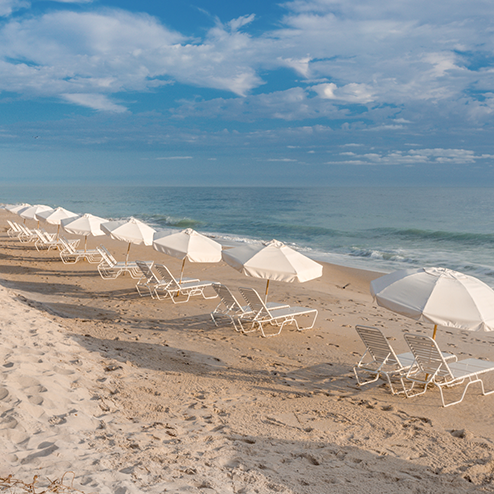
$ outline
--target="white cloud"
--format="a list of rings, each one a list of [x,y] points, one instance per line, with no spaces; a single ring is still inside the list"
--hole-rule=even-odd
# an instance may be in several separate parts
[[[295,159],[285,158],[272,158],[265,161],[272,162],[294,162],[299,161]]]
[[[352,160],[336,161],[327,162],[327,164],[347,164],[370,165],[403,165],[426,164],[442,164],[447,163],[464,165],[476,163],[479,160],[488,159],[492,159],[494,156],[486,154],[478,155],[473,150],[436,148],[434,149],[419,149],[403,151],[399,150],[391,151],[387,153],[367,153],[359,155],[352,153],[339,153],[343,156],[351,156],[356,158]]]
[[[193,159],[193,157],[191,156],[173,156],[169,157],[161,157],[155,158],[158,160],[184,160]]]
[[[92,93],[88,94],[83,94],[74,93],[70,94],[62,94],[61,96],[68,101],[79,105],[91,108],[95,110],[102,111],[107,111],[112,112],[119,113],[127,111],[125,107],[121,105],[116,104],[110,101],[105,95]]]
[[[371,102],[374,98],[371,89],[365,84],[361,84],[351,83],[339,88],[333,83],[329,83],[311,87],[321,98],[339,100],[351,103],[359,103],[363,104]]]
[[[102,93],[108,95],[123,91],[143,91],[168,83],[172,80],[188,84],[227,90],[239,95],[243,95],[263,82],[250,65],[242,61],[241,53],[248,48],[250,38],[237,30],[252,19],[243,18],[225,27],[220,25],[210,30],[204,42],[195,44],[180,34],[164,27],[153,17],[143,14],[133,14],[122,11],[108,11],[79,13],[67,11],[49,13],[42,16],[9,21],[0,31],[0,90],[14,91],[25,94],[46,96],[76,94]],[[80,101],[76,95],[71,101]]]
[[[14,11],[24,8],[28,8],[31,4],[27,1],[21,0],[0,0],[0,17],[10,16]]]

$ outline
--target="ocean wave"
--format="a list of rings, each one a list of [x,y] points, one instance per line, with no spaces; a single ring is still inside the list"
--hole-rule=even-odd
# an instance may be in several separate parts
[[[185,228],[189,228],[198,229],[205,224],[201,221],[186,217],[178,218],[166,215],[150,214],[152,215],[139,215],[139,219],[147,223],[151,226],[156,227],[173,227],[187,229]]]
[[[452,232],[436,230],[413,229],[381,228],[371,229],[366,231],[366,236],[370,236],[376,238],[394,237],[402,240],[417,241],[424,241],[438,243],[452,243],[456,244],[460,243],[464,245],[494,245],[494,233],[478,233],[456,232]]]
[[[397,251],[387,251],[374,249],[370,249],[358,247],[351,247],[348,255],[352,257],[356,257],[365,258],[376,260],[393,261],[401,263],[417,264],[417,260],[410,257],[403,252]]]

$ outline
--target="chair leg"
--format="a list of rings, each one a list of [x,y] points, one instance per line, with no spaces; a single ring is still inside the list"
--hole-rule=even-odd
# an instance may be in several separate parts
[[[379,379],[380,375],[379,371],[375,373],[375,377],[372,379],[365,381],[361,381],[358,374],[357,370],[357,366],[356,365],[353,369],[358,385],[361,386],[375,382]],[[370,373],[372,371],[366,371]]]

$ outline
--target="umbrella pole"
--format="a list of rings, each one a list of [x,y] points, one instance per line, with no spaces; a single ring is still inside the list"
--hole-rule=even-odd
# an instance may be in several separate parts
[[[268,294],[269,286],[269,280],[270,282],[269,278],[267,281],[265,293],[265,303],[267,303]]]
[[[84,252],[85,254],[87,251],[87,234],[85,237]]]
[[[178,282],[182,283],[183,274],[186,260],[186,256],[183,260],[181,271],[180,277],[180,281]]]
[[[127,267],[130,250],[131,244],[129,241],[127,252],[125,264],[126,266]]]
[[[437,324],[435,324],[434,327],[432,339],[435,340],[437,331]],[[429,374],[426,374],[425,379],[427,380],[429,376]]]

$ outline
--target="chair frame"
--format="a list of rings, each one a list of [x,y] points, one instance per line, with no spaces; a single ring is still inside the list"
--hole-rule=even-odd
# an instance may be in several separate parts
[[[121,274],[128,272],[132,279],[138,279],[143,275],[135,262],[117,262],[113,255],[109,252],[105,246],[101,245],[96,248],[101,256],[101,260],[98,265],[97,268],[100,275],[103,279],[116,279]]]
[[[216,283],[212,285],[221,300],[217,307],[212,311],[210,315],[215,325],[219,326],[216,319],[218,315],[224,316],[229,318],[234,327],[237,332],[244,332],[246,333],[258,330],[256,328],[244,331],[241,324],[235,322],[235,317],[237,318],[251,314],[252,314],[252,310],[249,305],[242,306],[235,297],[228,287],[220,283]],[[269,309],[284,308],[290,307],[289,305],[275,302],[270,302],[266,304]]]
[[[159,299],[158,290],[166,290],[170,282],[169,280],[159,279],[152,270],[153,262],[149,263],[143,262],[145,261],[135,260],[136,264],[140,270],[142,274],[137,283],[136,288],[140,296],[147,295],[141,291],[145,286],[151,297]],[[194,278],[183,278],[181,282],[186,282],[201,281]]]
[[[357,325],[355,328],[365,346],[366,349],[359,361],[353,368],[356,379],[359,386],[363,386],[375,382],[380,378],[386,379],[390,387],[392,394],[401,394],[406,392],[404,388],[400,391],[395,390],[392,382],[391,377],[396,375],[400,376],[407,372],[414,363],[414,357],[411,352],[403,353],[397,355],[380,329],[369,326]],[[362,381],[358,371],[364,372],[374,377]]]
[[[63,246],[62,241],[58,238],[57,238],[55,233],[51,234],[43,230],[37,229],[33,231],[35,231],[38,237],[35,243],[35,247],[39,252],[43,249],[51,250],[52,249],[58,249]],[[74,248],[78,246],[79,242],[79,238],[75,240],[71,240],[70,243]]]
[[[249,305],[242,306],[234,296],[228,287],[220,283],[214,283],[212,286],[220,299],[220,302],[214,310],[210,314],[210,315],[214,323],[218,328],[217,316],[224,316],[229,318],[236,331],[241,332],[242,330],[240,325],[235,322],[235,317],[239,317],[251,312]]]
[[[36,231],[37,230],[32,230],[23,224],[17,223],[18,228],[19,226],[20,232],[18,236],[18,240],[22,243],[28,243],[37,241],[39,237]]]
[[[213,299],[218,297],[217,293],[212,296],[207,296],[204,292],[206,288],[211,287],[216,282],[210,281],[187,281],[180,284],[165,265],[156,263],[155,266],[156,271],[160,274],[163,282],[163,291],[165,294],[163,298],[170,297],[174,304],[189,302],[191,296],[196,296],[200,295],[205,299]],[[184,300],[175,300],[179,295],[183,295],[187,298]],[[155,291],[157,298],[161,299],[157,291]],[[169,285],[164,285],[167,281]]]
[[[415,358],[415,365],[405,374],[405,379],[412,382],[411,388],[405,389],[407,397],[413,397],[424,394],[431,384],[439,388],[442,403],[443,407],[451,406],[462,402],[470,385],[476,383],[480,383],[483,396],[494,393],[494,389],[486,392],[481,375],[494,371],[494,362],[472,358],[448,363],[441,352],[436,341],[429,336],[407,333],[403,335]],[[460,399],[446,404],[443,388],[449,388],[466,383]],[[414,391],[414,384],[423,384],[423,391]]]
[[[102,257],[100,252],[96,249],[86,250],[77,250],[74,241],[68,241],[65,237],[61,236],[59,240],[61,244],[62,248],[60,251],[60,255],[61,259],[64,264],[73,264],[77,263],[80,259],[86,260],[90,263],[95,264],[101,262]]]
[[[237,320],[241,328],[244,333],[255,331],[255,329],[259,329],[263,337],[269,337],[279,335],[285,325],[294,323],[298,331],[301,331],[313,328],[318,314],[318,310],[304,307],[297,306],[291,307],[289,306],[277,308],[269,308],[261,298],[255,289],[242,287],[238,289],[250,308],[252,312],[239,316]],[[297,321],[297,317],[308,315],[314,315],[311,324],[307,326],[301,327]],[[266,334],[263,327],[268,324],[279,328],[277,333]],[[250,324],[250,329],[246,329],[242,323],[243,319]]]
[[[18,223],[8,220],[7,221],[9,227],[7,231],[8,236],[12,238],[17,237],[18,237],[22,234],[22,230],[20,227]]]

